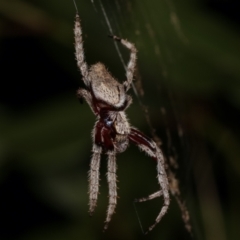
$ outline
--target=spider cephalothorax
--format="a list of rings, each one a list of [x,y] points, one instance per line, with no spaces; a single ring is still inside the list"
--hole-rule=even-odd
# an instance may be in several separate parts
[[[89,67],[84,59],[84,54],[82,36],[82,32],[79,17],[77,13],[76,18],[74,31],[75,37],[75,51],[78,66],[81,72],[86,89],[78,88],[77,95],[79,99],[84,98],[96,116],[97,120],[92,133],[93,143],[92,155],[89,174],[89,211],[92,216],[96,206],[99,189],[99,176],[100,158],[103,151],[108,155],[108,165],[107,178],[109,186],[109,202],[104,229],[106,229],[115,210],[117,199],[116,154],[125,151],[130,142],[136,144],[140,149],[144,151],[150,156],[156,160],[157,164],[157,177],[161,189],[145,198],[137,200],[138,202],[149,200],[163,195],[164,200],[164,204],[153,225],[148,230],[152,230],[165,214],[169,205],[168,181],[164,166],[164,159],[161,151],[153,140],[147,137],[137,129],[130,126],[124,111],[128,108],[133,99],[126,93],[129,89],[133,79],[133,75],[136,62],[136,55],[137,51],[135,47],[132,43],[115,36],[110,36],[115,40],[119,41],[123,45],[130,50],[130,58],[126,72],[127,80],[121,84],[110,74],[102,63],[97,63]]]

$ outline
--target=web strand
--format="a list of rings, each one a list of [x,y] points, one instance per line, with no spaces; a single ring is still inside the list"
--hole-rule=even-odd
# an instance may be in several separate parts
[[[140,226],[141,230],[143,234],[145,233],[143,228],[142,223],[141,221],[137,210],[135,201],[133,201],[133,204],[136,215]]]
[[[73,0],[73,3],[75,7],[76,11],[77,15],[78,14],[78,10],[77,5],[75,1],[76,0]]]

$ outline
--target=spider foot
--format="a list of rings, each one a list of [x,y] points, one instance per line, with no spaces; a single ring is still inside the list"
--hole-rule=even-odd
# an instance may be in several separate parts
[[[94,210],[93,212],[89,212],[89,216],[92,217],[94,213]]]
[[[145,234],[146,234],[151,231],[152,231],[153,228],[160,222],[162,218],[166,213],[168,209],[169,203],[165,203],[165,204],[162,208],[159,214],[156,219],[154,224],[149,227]]]
[[[83,104],[84,100],[83,102],[84,98],[88,97],[86,96],[88,95],[86,90],[84,89],[79,88],[76,93],[76,95],[80,103]]]
[[[112,38],[117,41],[121,41],[121,38],[117,36],[113,35],[108,35],[108,37]]]
[[[108,225],[109,223],[107,223],[109,222],[105,223],[103,230],[104,233],[107,229],[108,227]]]
[[[90,217],[93,216],[93,215],[95,211],[95,209],[97,205],[97,199],[91,199],[89,206],[89,213]]]
[[[150,227],[148,229],[145,233],[144,231],[144,235],[147,235],[151,230],[152,232],[152,229],[158,224],[156,223],[154,224]]]

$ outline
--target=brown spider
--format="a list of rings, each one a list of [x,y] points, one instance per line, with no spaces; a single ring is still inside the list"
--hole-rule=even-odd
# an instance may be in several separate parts
[[[165,171],[163,154],[154,141],[146,136],[135,128],[131,127],[124,112],[132,102],[132,98],[126,93],[130,88],[133,78],[134,69],[136,64],[136,55],[137,51],[135,47],[132,43],[115,36],[111,36],[114,40],[118,41],[128,49],[130,50],[130,58],[126,72],[127,80],[121,84],[113,78],[102,63],[97,63],[89,67],[84,59],[84,54],[81,25],[79,15],[76,14],[75,26],[74,30],[75,38],[75,53],[78,66],[81,72],[86,89],[79,88],[76,96],[80,99],[84,98],[97,118],[92,134],[93,140],[93,154],[91,159],[89,175],[89,211],[91,216],[96,208],[99,191],[99,175],[100,159],[102,151],[105,151],[108,156],[108,166],[107,177],[109,188],[109,202],[104,229],[107,229],[108,225],[115,210],[117,202],[117,197],[116,154],[125,151],[131,141],[135,144],[142,150],[157,161],[157,178],[161,189],[145,198],[139,199],[135,201],[141,202],[153,199],[162,195],[164,199],[164,204],[153,225],[148,228],[150,232],[166,213],[169,205],[168,179]]]

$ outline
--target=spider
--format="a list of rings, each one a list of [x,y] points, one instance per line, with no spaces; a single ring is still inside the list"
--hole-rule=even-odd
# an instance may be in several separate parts
[[[127,93],[131,86],[136,62],[136,57],[137,51],[133,43],[115,36],[110,36],[113,40],[118,41],[130,51],[130,59],[127,66],[126,73],[127,80],[121,84],[109,73],[104,64],[98,63],[88,66],[85,60],[80,19],[78,13],[76,14],[74,31],[75,39],[75,53],[78,66],[82,75],[83,81],[86,87],[85,89],[81,88],[77,89],[77,96],[80,100],[85,99],[94,114],[97,118],[92,134],[93,142],[92,152],[93,152],[90,165],[89,178],[89,212],[91,216],[96,208],[99,191],[99,176],[100,158],[103,151],[108,155],[107,177],[109,192],[109,201],[104,229],[106,230],[115,210],[117,202],[117,195],[116,154],[125,151],[130,143],[136,144],[143,151],[156,160],[157,164],[157,178],[160,186],[160,190],[144,198],[139,199],[134,201],[141,202],[153,199],[157,197],[163,196],[164,202],[160,212],[155,220],[154,224],[149,227],[147,232],[151,231],[166,213],[170,202],[169,195],[169,188],[168,179],[165,171],[163,154],[154,141],[129,124],[125,112],[132,102],[132,98]]]

